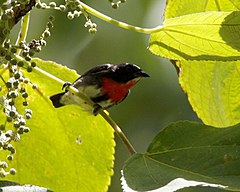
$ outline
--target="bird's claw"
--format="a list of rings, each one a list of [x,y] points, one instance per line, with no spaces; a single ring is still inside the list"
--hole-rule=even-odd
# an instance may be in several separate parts
[[[96,116],[102,108],[99,104],[94,104],[93,107],[94,108],[93,111],[93,115]]]
[[[65,82],[62,87],[62,90],[65,90],[65,92],[68,91],[68,90],[71,85],[71,83],[69,82]]]

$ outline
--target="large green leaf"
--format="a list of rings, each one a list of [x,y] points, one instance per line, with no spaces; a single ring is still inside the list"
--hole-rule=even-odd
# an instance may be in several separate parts
[[[223,186],[228,186],[227,190],[240,190],[240,143],[239,139],[240,135],[240,125],[223,129],[219,129],[197,123],[189,122],[179,122],[170,125],[161,131],[153,140],[145,154],[137,154],[131,157],[125,164],[123,171],[124,176],[129,187],[139,191],[156,189],[164,186],[178,178],[180,178],[191,181],[205,182],[211,184],[215,184]]]
[[[240,122],[240,78],[239,74],[240,68],[240,61],[230,62],[227,63],[225,62],[194,61],[190,62],[186,61],[182,61],[178,63],[181,71],[179,76],[179,80],[183,90],[187,93],[189,101],[194,110],[197,114],[202,120],[206,124],[211,125],[219,127],[223,127],[232,125],[236,124]]]
[[[229,11],[240,10],[240,1],[238,0],[167,0],[167,4],[165,12],[165,18],[171,18],[180,16],[190,14],[208,11]]]
[[[236,60],[240,59],[240,12],[214,12],[197,13],[164,20],[164,27],[159,31],[152,34],[150,40],[149,48],[151,52],[160,56],[168,58],[174,60],[222,60],[226,61],[231,60]]]
[[[51,79],[33,70],[33,72],[24,74],[33,82],[37,84],[39,89],[32,89],[30,85],[27,86],[28,94],[29,107],[33,112],[33,118],[26,123],[31,129],[29,133],[22,135],[21,140],[14,145],[17,151],[15,158],[9,165],[15,167],[17,171],[16,175],[12,176],[8,175],[5,179],[17,182],[21,184],[32,184],[45,187],[57,192],[73,192],[80,191],[85,192],[100,191],[98,192],[107,191],[111,176],[113,174],[114,144],[115,146],[113,130],[100,115],[96,117],[76,106],[68,106],[56,109],[52,105],[48,97],[51,95],[61,91],[62,85]],[[52,62],[45,62],[41,60],[36,60],[38,66],[52,74],[66,81],[72,81],[78,77],[75,72]],[[5,160],[5,153],[0,153],[1,160]],[[5,121],[4,113],[1,113],[0,120]],[[8,123],[8,128],[12,128],[12,124]],[[21,105],[17,108],[21,111]]]

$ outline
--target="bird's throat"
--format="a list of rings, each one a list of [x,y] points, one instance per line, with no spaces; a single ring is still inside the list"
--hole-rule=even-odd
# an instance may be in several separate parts
[[[119,102],[123,100],[126,96],[126,95],[131,87],[139,80],[136,79],[132,80],[126,83],[120,83],[116,82],[111,79],[107,78],[103,78],[102,87],[102,89],[108,96],[113,102]]]

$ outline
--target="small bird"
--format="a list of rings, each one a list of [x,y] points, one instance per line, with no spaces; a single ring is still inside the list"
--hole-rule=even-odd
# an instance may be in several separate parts
[[[130,88],[136,84],[142,77],[149,77],[149,75],[142,70],[136,65],[127,63],[115,65],[113,64],[103,64],[95,67],[86,72],[81,76],[73,83],[66,82],[63,86],[64,92],[53,95],[50,98],[55,108],[57,108],[66,105],[77,105],[81,106],[87,110],[90,109],[86,102],[82,99],[76,95],[68,91],[67,87],[72,86],[79,90],[78,91],[82,93],[88,97],[95,103],[93,111],[93,115],[97,115],[100,109],[107,109],[112,106],[118,104],[124,100],[127,96],[130,91]]]

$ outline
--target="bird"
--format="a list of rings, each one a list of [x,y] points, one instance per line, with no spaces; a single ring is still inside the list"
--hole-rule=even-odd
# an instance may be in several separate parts
[[[92,110],[93,114],[97,115],[100,109],[107,109],[122,102],[126,98],[129,93],[131,88],[143,77],[149,77],[149,75],[136,65],[128,63],[124,63],[120,64],[103,64],[92,68],[79,77],[78,79],[71,84],[70,82],[66,82],[62,88],[66,91],[52,95],[50,98],[54,107],[57,108],[67,105],[78,105],[82,107],[87,110]],[[87,106],[87,102],[82,99],[78,96],[68,90],[69,85],[75,87],[78,91],[82,93],[93,101],[94,105],[94,109],[88,105]]]

